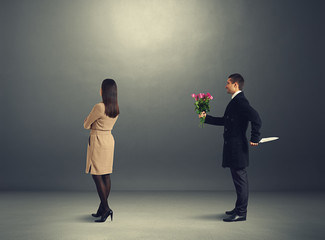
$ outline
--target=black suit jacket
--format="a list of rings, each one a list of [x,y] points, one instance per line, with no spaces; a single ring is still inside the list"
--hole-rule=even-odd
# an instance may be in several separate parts
[[[223,160],[222,167],[243,168],[249,166],[249,144],[246,136],[246,132],[248,127],[248,123],[251,122],[251,134],[250,141],[256,143],[260,141],[260,130],[262,123],[260,118],[256,110],[251,107],[243,92],[240,92],[231,100],[226,108],[225,112],[223,117],[213,117],[209,115],[206,116],[205,123],[213,125],[220,125],[224,126],[224,139],[223,156]]]

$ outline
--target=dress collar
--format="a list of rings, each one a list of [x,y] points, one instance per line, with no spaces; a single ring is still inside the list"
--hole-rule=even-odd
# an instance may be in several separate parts
[[[241,92],[243,91],[239,90],[232,95],[232,99]]]

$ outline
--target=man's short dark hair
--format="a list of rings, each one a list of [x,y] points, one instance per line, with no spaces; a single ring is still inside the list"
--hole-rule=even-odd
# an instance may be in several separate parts
[[[227,78],[230,78],[232,83],[238,82],[237,83],[238,85],[240,90],[242,90],[244,86],[244,79],[240,74],[236,73],[232,74]]]

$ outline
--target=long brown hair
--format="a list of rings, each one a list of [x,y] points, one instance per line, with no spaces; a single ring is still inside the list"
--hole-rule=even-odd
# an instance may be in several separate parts
[[[101,86],[102,92],[102,99],[105,106],[105,114],[108,116],[112,118],[114,118],[120,113],[119,110],[117,95],[117,87],[116,82],[112,79],[104,79]]]

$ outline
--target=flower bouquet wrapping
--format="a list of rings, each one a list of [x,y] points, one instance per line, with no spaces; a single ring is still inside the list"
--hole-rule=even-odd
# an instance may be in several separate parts
[[[209,103],[213,98],[210,93],[201,93],[197,94],[197,95],[193,93],[192,96],[195,100],[194,106],[195,104],[195,110],[197,114],[199,114],[204,111],[207,112],[211,111],[210,110],[210,106]],[[201,117],[203,118],[200,118],[200,122],[199,126],[202,127],[204,127],[205,117]]]

